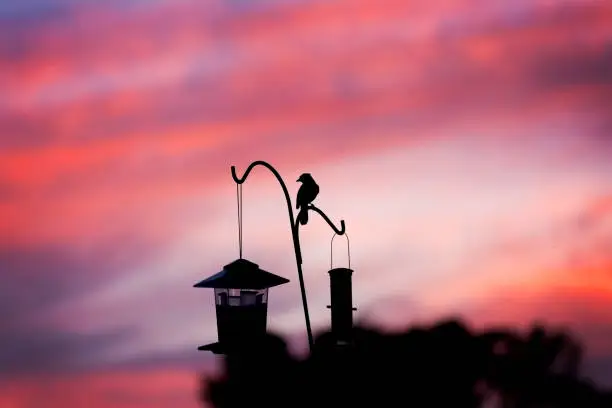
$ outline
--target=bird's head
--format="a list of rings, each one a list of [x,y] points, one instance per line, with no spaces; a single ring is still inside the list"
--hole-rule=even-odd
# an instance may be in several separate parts
[[[310,173],[303,173],[297,180],[297,182],[302,182],[312,181],[313,179]]]

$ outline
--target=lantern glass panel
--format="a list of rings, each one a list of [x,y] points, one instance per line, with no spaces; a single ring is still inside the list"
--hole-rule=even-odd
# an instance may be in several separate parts
[[[219,339],[220,343],[234,343],[237,341],[247,341],[253,337],[265,334],[266,330],[267,302],[267,297],[268,289],[245,289],[223,288],[214,288],[217,319],[217,324]]]
[[[267,304],[268,290],[267,288],[259,290],[249,289],[214,288],[215,296],[215,304],[218,306],[254,306]]]

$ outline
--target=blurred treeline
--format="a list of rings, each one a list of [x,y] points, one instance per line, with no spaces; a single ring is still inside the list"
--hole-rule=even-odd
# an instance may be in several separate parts
[[[330,332],[320,334],[311,353],[307,357],[299,359],[290,354],[283,338],[272,334],[224,358],[224,372],[219,378],[202,379],[201,398],[205,405],[218,408],[257,407],[275,408],[354,407],[474,407],[491,406],[507,408],[556,407],[588,408],[593,407],[612,408],[612,393],[597,389],[591,381],[581,377],[580,368],[583,350],[579,343],[568,333],[536,326],[522,333],[516,330],[504,329],[473,332],[461,321],[447,320],[425,327],[414,327],[402,332],[385,332],[371,328],[359,327],[354,328],[354,342],[351,346],[337,347]]]

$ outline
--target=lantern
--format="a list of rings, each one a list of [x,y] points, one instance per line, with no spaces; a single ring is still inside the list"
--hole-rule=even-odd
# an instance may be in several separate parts
[[[230,348],[239,347],[247,342],[262,338],[266,333],[268,294],[268,289],[289,282],[289,280],[261,269],[257,264],[241,258],[225,266],[222,271],[194,285],[196,288],[214,288],[218,337],[218,342],[198,347],[198,350],[207,350],[217,354],[226,354]]]

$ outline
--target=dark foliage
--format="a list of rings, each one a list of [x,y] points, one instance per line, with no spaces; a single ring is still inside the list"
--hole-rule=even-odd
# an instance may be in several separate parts
[[[523,336],[508,330],[472,333],[459,321],[446,321],[427,328],[414,328],[398,333],[387,333],[365,328],[354,328],[354,345],[341,347],[335,346],[331,333],[320,334],[311,354],[304,360],[294,359],[281,338],[271,335],[225,358],[225,373],[222,378],[203,380],[202,400],[218,408],[251,407],[264,406],[268,408],[296,407],[393,406],[426,407],[439,406],[478,407],[493,394],[499,396],[503,408],[556,407],[612,407],[612,396],[599,390],[579,376],[581,349],[566,333],[551,333],[540,327]]]

